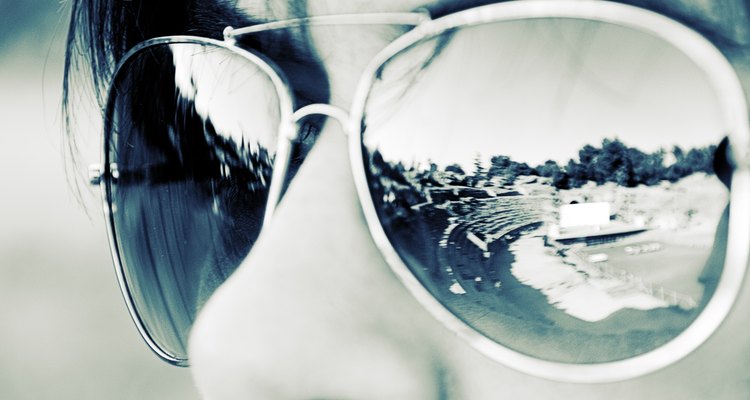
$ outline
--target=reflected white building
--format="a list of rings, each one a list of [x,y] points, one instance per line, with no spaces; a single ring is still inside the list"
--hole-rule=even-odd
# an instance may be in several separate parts
[[[554,242],[565,245],[580,243],[587,245],[593,245],[613,242],[630,235],[648,230],[643,223],[627,224],[611,220],[611,204],[606,202],[585,203],[564,205],[559,208],[559,214],[558,223],[549,225],[546,237],[547,243]]]

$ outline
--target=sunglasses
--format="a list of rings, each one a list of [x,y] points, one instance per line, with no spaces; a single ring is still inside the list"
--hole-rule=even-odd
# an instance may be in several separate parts
[[[736,73],[725,56],[701,35],[666,17],[639,8],[602,1],[523,1],[480,6],[433,20],[421,12],[319,16],[224,30],[225,41],[183,35],[147,40],[131,50],[120,63],[113,78],[106,109],[102,165],[92,169],[92,183],[101,185],[115,267],[126,303],[140,333],[156,354],[173,365],[188,365],[186,345],[191,326],[204,301],[241,264],[281,200],[304,129],[327,118],[341,122],[350,140],[350,157],[361,206],[373,238],[396,276],[429,312],[484,355],[526,373],[567,382],[601,382],[632,378],[674,363],[702,344],[722,322],[737,297],[747,263],[750,237],[747,103]],[[281,69],[263,54],[237,46],[246,36],[280,29],[343,24],[386,24],[415,26],[376,55],[361,76],[350,112],[327,104],[296,105],[293,90]]]

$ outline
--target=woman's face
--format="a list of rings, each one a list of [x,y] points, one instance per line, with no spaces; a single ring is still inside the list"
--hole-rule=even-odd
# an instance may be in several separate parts
[[[742,334],[750,321],[750,290],[744,288],[728,318],[703,346],[673,365],[646,376],[617,383],[591,385],[559,383],[529,376],[487,359],[432,318],[407,291],[391,271],[370,236],[358,200],[349,163],[346,138],[338,124],[329,121],[323,129],[277,209],[271,224],[264,229],[249,255],[231,277],[210,298],[193,327],[190,340],[190,358],[197,387],[206,398],[249,398],[454,399],[535,398],[750,398],[750,342]],[[330,103],[348,110],[357,81],[368,60],[404,31],[362,26],[310,28],[310,42],[297,45],[313,47],[327,71],[330,87]],[[733,7],[730,3],[688,0],[652,3],[717,30],[741,36],[750,25],[736,26],[747,21],[734,15],[731,22],[719,17],[732,12],[718,12],[712,7]],[[308,15],[386,11],[407,11],[434,4],[423,0],[339,1],[309,0],[295,6]],[[287,1],[238,0],[238,7],[253,17],[272,20],[297,16],[300,10],[291,8]],[[750,82],[750,65],[734,64],[746,84]],[[457,8],[459,1],[443,0]]]

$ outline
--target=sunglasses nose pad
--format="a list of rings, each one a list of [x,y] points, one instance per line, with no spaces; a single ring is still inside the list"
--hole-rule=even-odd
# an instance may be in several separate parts
[[[317,115],[318,116],[325,116],[337,120],[342,127],[344,134],[347,134],[350,118],[349,112],[339,107],[328,104],[319,103],[317,104],[311,104],[303,107],[296,111],[292,116],[294,121],[298,122],[308,117]]]
[[[732,156],[728,137],[724,137],[717,147],[714,154],[712,165],[716,175],[725,186],[731,189],[731,180],[732,172],[735,170],[736,166]]]
[[[324,124],[330,119],[337,120],[342,127],[341,131],[346,135],[350,117],[348,112],[336,106],[320,103],[305,106],[296,111],[292,116],[292,120],[296,128],[287,135],[280,135],[270,192],[263,225],[269,225],[277,206],[289,185],[315,141]]]

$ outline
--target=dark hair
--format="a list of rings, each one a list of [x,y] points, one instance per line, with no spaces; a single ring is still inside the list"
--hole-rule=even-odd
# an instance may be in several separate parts
[[[126,238],[119,247],[123,263],[135,261],[140,267],[130,272],[131,290],[135,297],[155,292],[175,294],[175,303],[148,298],[153,307],[162,307],[179,339],[185,339],[196,312],[213,291],[241,262],[258,236],[265,210],[268,183],[271,177],[272,154],[256,143],[237,142],[221,133],[209,116],[198,112],[194,99],[180,93],[174,79],[176,70],[170,46],[157,46],[143,49],[129,58],[123,72],[114,71],[130,49],[144,41],[158,36],[189,35],[220,39],[225,25],[246,26],[255,23],[224,0],[207,1],[185,0],[75,0],[72,12],[63,90],[66,124],[69,128],[74,117],[71,101],[76,95],[76,79],[84,78],[100,107],[107,101],[105,119],[108,161],[116,165],[116,177],[107,186],[111,210],[118,208],[128,212],[112,212],[110,223],[116,224],[118,237]],[[276,34],[253,39],[240,45],[266,53],[283,70],[304,67],[304,76],[319,82],[315,92],[297,91],[297,103],[326,101],[327,87],[316,75],[324,74],[317,61],[299,46],[291,46],[286,36]],[[68,167],[74,167],[77,150],[72,132],[68,128]],[[178,340],[170,345],[184,353],[185,341]],[[69,177],[80,187],[80,174],[68,173]],[[105,98],[110,82],[113,86],[112,99]],[[169,235],[153,235],[156,230]],[[294,149],[299,153],[305,149],[299,146]]]
[[[78,151],[73,126],[74,111],[73,102],[74,92],[82,90],[86,96],[93,96],[96,104],[102,109],[106,98],[106,87],[113,75],[116,64],[130,48],[142,41],[150,38],[167,35],[190,34],[211,37],[221,36],[221,32],[213,31],[217,25],[240,14],[231,12],[230,6],[222,0],[217,2],[206,2],[190,0],[73,0],[72,2],[62,89],[62,104],[67,155],[66,168],[77,169],[76,158]],[[68,170],[68,179],[74,181],[74,187],[82,188],[81,174]]]
[[[225,1],[207,2],[188,0],[132,0],[128,1],[108,0],[74,0],[72,4],[71,17],[68,35],[63,87],[64,102],[67,103],[73,76],[72,72],[83,67],[88,70],[98,101],[103,99],[100,89],[108,83],[116,64],[129,49],[142,41],[160,36],[187,34],[220,39],[222,30],[217,28],[223,24],[238,25],[249,25],[253,22],[239,18],[239,13]]]

